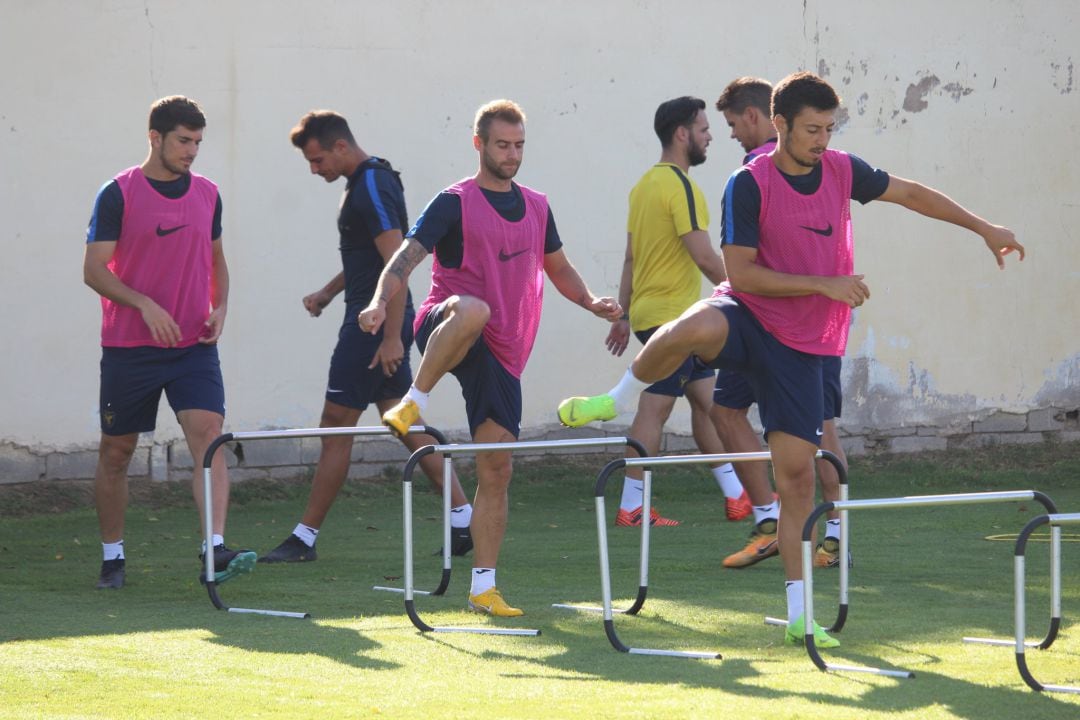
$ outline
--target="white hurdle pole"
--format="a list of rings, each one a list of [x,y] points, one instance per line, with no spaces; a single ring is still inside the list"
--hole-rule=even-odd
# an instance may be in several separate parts
[[[814,642],[813,625],[812,575],[813,569],[811,548],[813,531],[819,517],[830,510],[876,509],[906,507],[918,507],[944,505],[966,505],[1022,501],[1038,501],[1053,512],[1055,507],[1051,499],[1042,493],[1028,490],[913,496],[876,499],[850,500],[819,504],[811,513],[804,524],[802,540],[802,565],[804,585],[805,629],[804,643],[811,659],[821,671],[837,671],[872,674],[903,678],[913,678],[915,673],[904,670],[893,670],[867,666],[852,666],[827,663],[818,652]]]
[[[203,525],[204,541],[206,545],[204,569],[207,591],[211,601],[217,609],[240,614],[253,614],[304,619],[312,617],[309,613],[249,608],[238,608],[225,605],[220,598],[217,587],[212,539],[213,518],[212,465],[213,457],[223,444],[232,441],[240,441],[314,437],[390,435],[390,430],[382,426],[349,426],[325,428],[304,428],[226,433],[213,440],[204,454],[203,463],[204,508]],[[423,426],[416,426],[409,429],[410,433],[427,434],[444,443],[446,438],[436,429]]]
[[[607,437],[542,441],[520,441],[504,443],[482,443],[440,444],[422,447],[413,453],[406,465],[403,474],[403,494],[405,549],[404,591],[406,612],[416,628],[423,632],[464,633],[498,635],[538,636],[541,630],[488,627],[458,627],[429,625],[417,613],[414,600],[413,579],[413,547],[412,488],[411,477],[420,458],[431,453],[442,453],[448,470],[450,457],[457,454],[471,455],[483,452],[508,452],[513,453],[531,450],[560,450],[593,447],[630,446],[643,455],[645,450],[637,441],[627,437]],[[447,523],[444,527],[444,558],[449,546],[449,496],[444,497],[444,513]]]

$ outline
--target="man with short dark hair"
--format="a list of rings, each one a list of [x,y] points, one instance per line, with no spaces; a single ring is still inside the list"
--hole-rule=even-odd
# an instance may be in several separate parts
[[[835,647],[840,644],[816,624],[806,628],[800,549],[802,528],[814,505],[814,459],[823,431],[822,356],[842,356],[846,344],[851,310],[871,296],[863,275],[854,274],[850,201],[884,200],[979,233],[1001,269],[1006,255],[1016,251],[1023,260],[1024,249],[1010,230],[979,218],[940,192],[874,169],[856,156],[828,148],[840,99],[830,85],[808,71],[785,77],[773,91],[772,114],[779,139],[776,151],[755,159],[730,177],[724,194],[723,253],[729,279],[710,297],[662,328],[650,339],[619,383],[605,395],[564,399],[558,410],[565,424],[579,426],[630,408],[647,384],[665,376],[692,353],[710,363],[747,372],[755,392],[772,457],[775,481],[781,502],[778,537],[786,578],[788,620],[784,642],[800,645],[809,629],[818,647]]]
[[[448,187],[431,201],[381,275],[374,298],[360,316],[360,327],[376,333],[388,317],[388,305],[407,285],[408,274],[430,253],[434,253],[431,290],[416,316],[416,342],[424,355],[412,384],[401,403],[383,413],[383,423],[401,436],[425,408],[432,388],[447,372],[454,374],[461,385],[472,439],[478,443],[512,442],[518,437],[522,408],[520,377],[532,350],[540,318],[545,274],[561,295],[594,314],[612,322],[623,313],[615,299],[595,297],[565,255],[546,196],[513,181],[522,161],[525,141],[525,113],[511,100],[495,100],[481,107],[475,116],[473,142],[480,163],[477,173]],[[505,601],[495,583],[496,565],[507,522],[512,462],[510,452],[483,452],[476,456],[477,487],[472,526],[475,549],[468,608],[478,612],[507,618],[524,614]]]
[[[629,311],[611,326],[605,345],[617,357],[627,349],[631,330],[642,344],[663,324],[674,319],[700,299],[702,273],[715,285],[725,279],[723,262],[713,249],[708,231],[710,217],[704,195],[688,173],[691,167],[704,163],[711,138],[704,100],[684,95],[661,103],[654,114],[654,130],[661,143],[661,159],[642,176],[630,192],[626,248],[620,283],[619,303]],[[664,425],[678,398],[685,395],[691,406],[691,424],[696,444],[703,453],[718,454],[724,451],[709,416],[714,372],[690,357],[669,376],[649,387],[640,397],[628,435],[641,442],[650,456],[659,452]],[[643,502],[642,469],[627,468],[616,526],[640,526]],[[723,463],[712,470],[726,498],[726,514],[729,520],[739,520],[749,515],[749,503],[730,463]],[[675,526],[679,522],[662,516],[653,505],[650,521],[655,526]]]
[[[411,296],[406,291],[388,305],[388,319],[380,333],[371,334],[361,331],[357,323],[358,314],[371,301],[381,268],[401,243],[408,222],[401,178],[387,160],[369,155],[358,145],[344,116],[327,109],[308,112],[291,131],[290,140],[309,164],[310,171],[330,183],[344,176],[346,184],[338,215],[339,245],[343,269],[319,290],[304,297],[303,306],[315,318],[340,292],[345,291],[345,312],[331,360],[320,427],[355,427],[364,411],[373,402],[381,413],[398,403],[411,383],[409,352],[413,341]],[[321,439],[321,450],[305,512],[287,539],[258,560],[265,563],[316,561],[316,540],[321,527],[346,478],[351,459],[353,436],[326,436]],[[473,545],[469,529],[472,509],[455,477],[451,489],[451,554],[466,555]],[[426,455],[419,464],[436,487],[442,488],[442,456]],[[400,441],[411,452],[434,442],[430,436],[405,434]]]
[[[140,433],[154,430],[159,399],[163,390],[182,428],[192,457],[199,461],[212,441],[221,435],[225,405],[217,345],[225,323],[229,285],[228,269],[222,248],[221,199],[215,183],[189,171],[202,143],[205,116],[197,103],[183,96],[168,96],[153,103],[149,117],[149,154],[142,164],[123,171],[99,190],[87,233],[84,260],[84,281],[101,296],[103,320],[100,401],[101,440],[95,478],[95,495],[104,555],[97,588],[118,590],[125,584],[124,517],[128,496],[127,471]],[[252,570],[257,557],[253,551],[227,549],[223,537],[230,491],[224,455],[216,453],[211,466],[212,536],[216,583]],[[202,474],[196,463],[192,489],[201,522],[205,522]]]

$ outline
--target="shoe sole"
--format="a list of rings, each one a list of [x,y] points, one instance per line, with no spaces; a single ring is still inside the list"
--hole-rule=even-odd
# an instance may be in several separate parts
[[[525,614],[521,611],[511,614],[500,614],[492,611],[492,608],[485,606],[475,604],[471,601],[469,601],[468,606],[469,610],[475,613],[486,615],[493,617],[519,617]]]
[[[779,554],[778,548],[775,541],[774,542],[770,552],[765,554],[756,554],[751,558],[749,562],[740,565],[728,564],[727,559],[724,560],[723,566],[728,569],[743,569],[757,564],[769,558],[778,556]]]
[[[256,563],[275,564],[292,563],[313,562],[317,560],[317,555],[306,555],[293,556],[277,558],[270,555],[259,557]]]
[[[215,584],[221,584],[239,575],[250,573],[254,568],[257,562],[257,554],[254,552],[239,553],[228,565],[224,571],[215,572]]]

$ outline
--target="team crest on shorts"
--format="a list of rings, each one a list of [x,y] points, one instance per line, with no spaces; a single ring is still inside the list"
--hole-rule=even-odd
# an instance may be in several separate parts
[[[111,411],[104,411],[102,414],[102,418],[104,423],[106,427],[113,427],[115,420],[115,412]]]

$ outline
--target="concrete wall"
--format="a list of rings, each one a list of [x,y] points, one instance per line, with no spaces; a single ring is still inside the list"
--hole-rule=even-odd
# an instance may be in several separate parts
[[[389,158],[402,170],[413,218],[441,187],[476,170],[469,129],[475,107],[493,97],[512,96],[528,111],[528,151],[519,179],[548,193],[569,255],[596,292],[616,294],[624,239],[626,192],[659,153],[650,118],[659,101],[688,92],[712,101],[731,78],[746,73],[777,79],[798,68],[814,69],[834,83],[845,99],[844,122],[833,143],[891,172],[938,187],[983,216],[1014,229],[1031,256],[1000,273],[976,236],[881,203],[855,209],[858,270],[866,275],[874,296],[859,312],[845,366],[844,430],[872,449],[882,433],[918,437],[921,428],[972,428],[997,414],[1063,418],[1080,407],[1080,355],[1077,157],[1080,152],[1080,79],[1075,76],[1080,7],[1070,2],[979,0],[882,4],[848,0],[744,3],[699,1],[489,2],[219,2],[0,0],[0,220],[3,352],[0,356],[0,481],[64,475],[43,458],[87,452],[96,446],[99,305],[81,279],[82,240],[95,192],[112,174],[145,158],[148,103],[164,94],[185,93],[202,102],[210,119],[196,169],[220,183],[225,205],[225,244],[234,282],[222,350],[231,430],[315,426],[342,305],[336,303],[321,319],[308,318],[299,301],[338,270],[334,219],[341,189],[311,176],[286,135],[298,117],[312,107],[333,107],[348,116],[363,148]],[[605,325],[569,305],[552,288],[531,364],[526,372],[524,425],[533,436],[549,429],[559,397],[608,388],[627,365],[604,352]],[[717,217],[724,180],[742,157],[716,112],[709,162],[693,171]],[[463,404],[452,379],[437,388],[427,420],[454,433],[464,427]],[[155,436],[144,440],[148,469],[180,435],[164,409]],[[689,415],[680,407],[669,427],[685,433]],[[427,265],[412,280],[414,295],[427,289]]]

